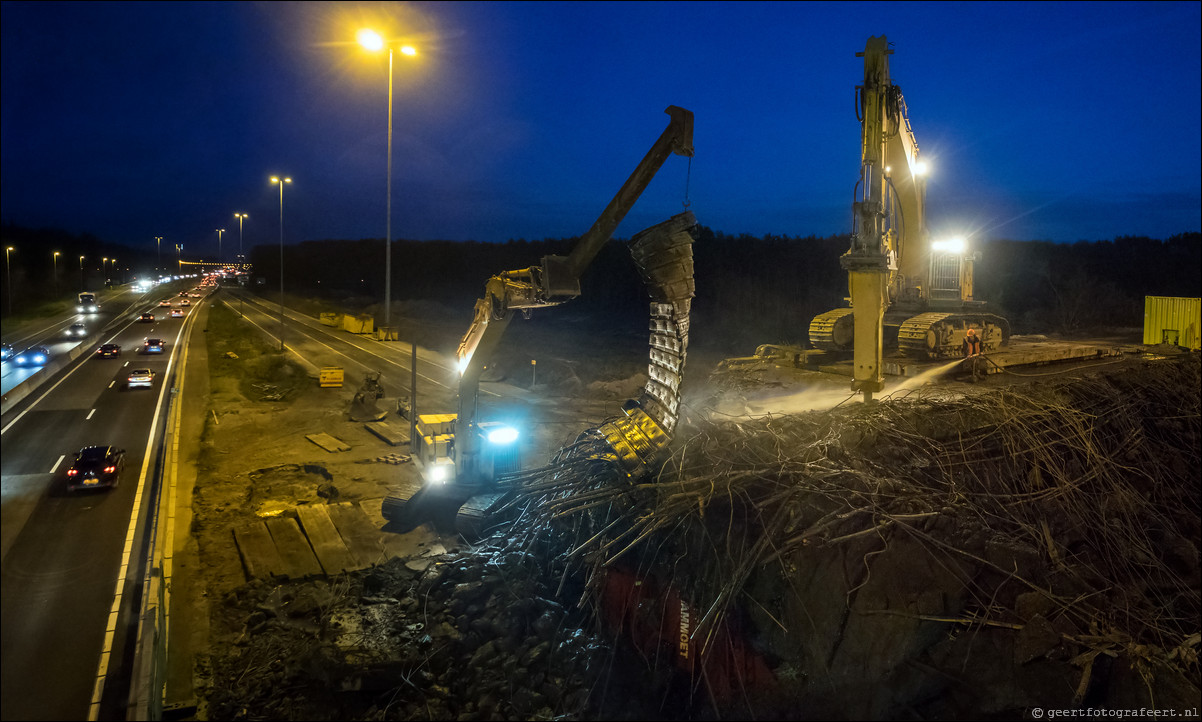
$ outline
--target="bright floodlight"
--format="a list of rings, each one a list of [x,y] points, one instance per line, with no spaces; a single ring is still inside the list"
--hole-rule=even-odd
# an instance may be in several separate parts
[[[956,254],[963,254],[966,248],[966,241],[961,237],[956,237],[950,239],[932,242],[932,250]]]
[[[916,161],[913,166],[913,171],[915,175],[922,176],[926,175],[928,171],[928,164],[924,161]]]
[[[372,51],[380,51],[384,46],[384,42],[380,35],[369,29],[363,29],[357,32],[357,41],[365,48]]]
[[[409,56],[415,56],[417,53],[416,49],[411,46],[406,45],[401,47],[400,50],[401,54]]]
[[[429,470],[428,477],[431,482],[440,483],[444,483],[448,480],[449,476],[450,465],[446,464],[433,464]]]
[[[502,427],[497,429],[490,431],[487,436],[489,442],[496,445],[504,445],[509,444],[517,440],[518,436],[518,431],[511,427]]]

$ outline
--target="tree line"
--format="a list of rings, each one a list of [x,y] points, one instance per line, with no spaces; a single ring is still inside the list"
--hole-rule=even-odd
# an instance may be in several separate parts
[[[1144,296],[1202,297],[1202,234],[1189,231],[1164,240],[1123,235],[1112,240],[1060,243],[998,239],[982,243],[976,267],[976,298],[987,302],[991,311],[1009,319],[1014,333],[1069,332],[1142,326]],[[693,341],[749,351],[761,343],[805,344],[810,319],[819,313],[846,305],[847,279],[838,259],[850,246],[850,235],[810,236],[729,234],[698,225],[693,248],[696,295],[692,308]],[[545,254],[568,255],[577,238],[497,243],[450,241],[393,241],[391,295],[393,302],[430,301],[469,315],[488,278],[500,272],[535,266]],[[99,255],[141,259],[130,272],[150,275],[158,261],[154,251],[136,251],[88,235],[74,236],[52,229],[25,229],[10,224],[3,227],[5,245],[20,247],[10,260],[13,291],[31,303],[59,296],[72,297],[80,284],[101,282]],[[309,295],[378,315],[384,294],[383,239],[307,241],[283,248],[284,275],[288,293]],[[582,296],[561,307],[543,312],[597,329],[644,329],[649,301],[623,239],[613,239],[601,251],[581,279]],[[269,244],[251,248],[248,255],[263,294],[277,293],[280,270],[280,248]],[[61,250],[54,284],[51,250]],[[79,272],[78,256],[87,256],[85,272]],[[169,253],[163,264],[174,265]]]

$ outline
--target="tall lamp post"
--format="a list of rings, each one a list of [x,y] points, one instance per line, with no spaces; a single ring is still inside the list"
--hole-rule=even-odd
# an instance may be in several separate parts
[[[57,298],[59,294],[59,286],[57,274],[57,258],[62,254],[55,250],[53,253],[53,276],[55,292],[55,297]]]
[[[238,263],[242,264],[243,254],[242,242],[243,236],[242,234],[243,230],[243,221],[249,216],[244,213],[235,213],[234,215],[239,221],[239,242]]]
[[[283,336],[284,330],[284,253],[284,223],[283,204],[284,184],[292,182],[290,177],[286,177],[282,178],[278,177],[271,177],[271,183],[279,185],[280,245],[280,351],[284,352],[284,340]]]
[[[157,249],[156,273],[161,275],[162,271],[161,266],[161,241],[164,239],[161,237],[155,237]]]
[[[182,244],[176,244],[177,256],[177,275],[182,277]]]
[[[13,247],[6,247],[6,269],[8,294],[8,312],[11,317],[13,310],[11,272],[10,257],[10,253],[16,249]]]
[[[218,236],[218,241],[219,247],[217,261],[218,266],[220,267],[222,263],[222,245],[221,243],[222,239],[222,235],[225,231],[225,229],[216,229]]]
[[[79,258],[80,270],[80,292],[85,291],[85,273],[84,266],[85,256],[81,255]]]
[[[107,257],[102,257],[102,283],[106,288],[108,285],[108,269],[107,265],[109,260]]]
[[[363,47],[373,52],[378,52],[387,45],[389,54],[388,71],[388,115],[386,164],[387,168],[387,179],[385,279],[384,322],[385,327],[390,326],[391,286],[391,211],[392,193],[391,189],[392,173],[393,98],[393,73],[394,47],[392,43],[387,43],[379,34],[367,29],[358,31],[357,40]],[[398,47],[401,53],[408,56],[416,56],[416,51],[412,46],[405,45]]]

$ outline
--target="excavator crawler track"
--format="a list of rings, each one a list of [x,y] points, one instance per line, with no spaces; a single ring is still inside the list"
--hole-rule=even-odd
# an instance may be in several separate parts
[[[975,328],[982,339],[984,352],[995,351],[1009,342],[1010,328],[1007,320],[994,314],[929,312],[906,319],[902,324],[898,334],[898,348],[906,356],[923,359],[953,358],[961,355],[964,332],[969,328]]]
[[[809,339],[814,348],[829,351],[851,351],[854,343],[854,326],[853,309],[849,307],[835,309],[816,316],[811,322],[809,328]]]

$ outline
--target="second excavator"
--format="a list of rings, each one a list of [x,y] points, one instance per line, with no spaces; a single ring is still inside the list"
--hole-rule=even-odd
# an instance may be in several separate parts
[[[850,306],[820,314],[811,321],[808,337],[815,348],[829,352],[853,351],[853,390],[861,391],[867,400],[883,387],[882,350],[895,348],[905,355],[922,360],[957,356],[968,328],[975,329],[987,352],[1007,345],[1011,331],[1005,318],[985,312],[984,303],[973,298],[973,264],[978,256],[968,252],[962,239],[931,241],[925,218],[925,169],[900,88],[890,80],[889,57],[893,52],[884,36],[869,38],[864,53],[864,84],[857,87],[857,112],[861,125],[862,165],[857,185],[851,248],[839,260],[849,276]]]

